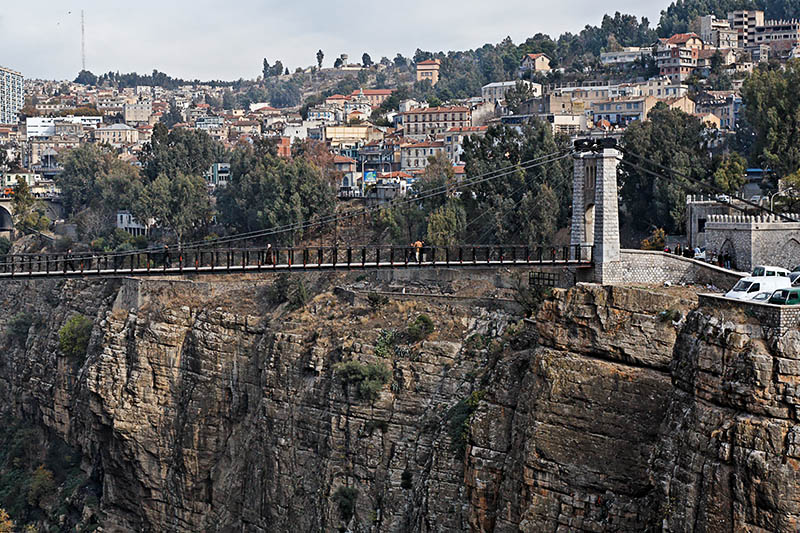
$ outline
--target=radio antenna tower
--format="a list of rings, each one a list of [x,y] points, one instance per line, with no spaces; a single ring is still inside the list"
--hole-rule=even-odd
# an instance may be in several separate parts
[[[86,69],[86,64],[85,41],[85,27],[84,12],[85,11],[81,10],[81,44],[82,66],[82,70],[85,71]]]

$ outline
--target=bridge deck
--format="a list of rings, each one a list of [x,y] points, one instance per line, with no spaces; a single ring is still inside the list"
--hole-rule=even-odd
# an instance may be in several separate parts
[[[571,266],[579,268],[592,267],[591,250],[584,247],[533,248],[523,247],[475,247],[424,248],[418,261],[413,249],[392,247],[326,248],[250,249],[208,249],[166,253],[154,250],[123,254],[40,254],[8,255],[0,265],[0,279],[60,278],[83,277],[158,276],[196,274],[218,275],[232,273],[287,272],[338,270],[448,267],[459,268],[543,266]]]

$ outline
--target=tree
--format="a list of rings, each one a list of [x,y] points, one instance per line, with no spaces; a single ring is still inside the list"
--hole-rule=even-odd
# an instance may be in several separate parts
[[[97,86],[98,78],[91,72],[87,70],[81,70],[78,75],[74,81],[74,83],[91,86]]]
[[[532,87],[532,85],[521,80],[518,80],[513,88],[507,91],[505,98],[506,107],[514,114],[519,113],[522,103],[535,97],[536,94]]]
[[[669,109],[664,106],[657,106],[649,113],[649,120],[645,122],[635,122],[628,127],[623,136],[622,144],[637,155],[647,158],[692,178],[708,182],[711,166],[711,159],[705,135],[705,127],[699,119],[677,110]],[[642,230],[653,226],[665,228],[670,233],[682,231],[684,224],[686,194],[697,190],[690,182],[676,174],[667,179],[657,178],[624,164],[620,166],[621,197],[633,225]],[[626,153],[623,160],[643,167],[640,160]]]
[[[399,69],[406,68],[408,65],[408,61],[405,57],[398,53],[394,59],[393,61],[395,68]]]
[[[161,122],[166,125],[166,127],[170,129],[179,123],[183,122],[183,115],[174,103],[171,103],[170,106],[169,111],[161,117]]]
[[[281,76],[284,72],[284,66],[280,60],[277,60],[273,66],[272,69],[272,75],[276,77]]]
[[[271,75],[272,71],[268,61],[265,57],[263,60],[262,71],[263,79],[266,80]]]
[[[64,171],[56,176],[55,180],[61,191],[61,200],[67,215],[73,215],[90,206],[104,216],[113,215],[119,209],[129,209],[131,198],[137,194],[136,189],[141,179],[138,169],[118,159],[115,155],[96,145],[85,144],[68,151],[65,155],[63,163]],[[156,125],[155,129],[164,128],[163,125]]]
[[[435,246],[451,246],[463,242],[464,235],[467,223],[465,210],[461,204],[460,200],[453,198],[443,205],[436,209],[428,216],[427,227],[426,241]]]
[[[318,67],[321,70],[324,57],[324,53],[321,49],[317,52],[316,56]]]
[[[153,180],[160,175],[174,176],[178,173],[197,176],[201,175],[208,170],[212,163],[223,161],[225,155],[223,146],[204,132],[179,128],[169,132],[163,124],[155,124],[150,142],[143,147],[140,157],[143,173],[148,180]]]
[[[371,66],[372,66],[373,63],[371,58],[369,54],[365,52],[362,56],[362,63],[363,67],[367,68]]]
[[[340,56],[339,58],[336,58],[334,62],[334,68],[339,69],[337,68],[341,68],[343,64],[343,61]]]
[[[13,533],[14,529],[14,523],[11,519],[8,514],[4,509],[0,508],[0,533]]]
[[[93,326],[92,321],[82,314],[76,314],[71,316],[63,326],[59,330],[59,348],[65,356],[77,359],[85,357],[90,339]]]
[[[332,185],[324,179],[322,172],[304,154],[289,160],[269,154],[260,156],[251,146],[238,148],[231,157],[231,180],[228,187],[219,191],[217,201],[221,222],[239,231],[246,232],[311,221],[315,217],[332,212],[335,196]],[[302,228],[276,236],[284,243],[290,244],[304,235]]]
[[[788,61],[784,69],[759,68],[748,77],[741,90],[744,109],[744,118],[755,134],[754,153],[760,163],[768,166],[780,177],[788,175],[800,168],[800,124],[797,119],[800,114],[800,94],[795,90],[800,84],[800,60]]]
[[[747,168],[747,163],[744,157],[734,152],[721,158],[717,163],[717,167],[713,175],[713,179],[714,185],[723,190],[728,194],[733,194],[740,190],[747,180],[746,170]]]
[[[14,224],[16,228],[26,234],[47,229],[51,221],[44,216],[44,206],[32,194],[26,181],[21,177],[17,177],[17,183],[14,188],[14,195],[12,203],[14,208]]]
[[[168,228],[176,235],[178,243],[182,243],[185,235],[192,230],[205,226],[211,219],[212,211],[205,180],[201,177],[178,172],[171,175],[161,174],[154,180],[144,186],[141,196],[134,202],[132,212],[136,219],[143,221],[153,220],[156,225]]]

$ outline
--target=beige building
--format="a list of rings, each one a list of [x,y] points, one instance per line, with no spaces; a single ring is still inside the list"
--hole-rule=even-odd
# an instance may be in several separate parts
[[[123,116],[124,120],[127,124],[134,123],[148,123],[152,112],[152,103],[148,102],[139,102],[141,103],[129,104],[125,104],[123,107]]]
[[[404,136],[422,140],[429,135],[435,135],[454,127],[466,127],[471,126],[471,110],[466,107],[432,107],[434,108],[414,109],[401,114],[404,132]]]
[[[551,60],[548,56],[543,53],[537,53],[535,54],[526,54],[522,59],[520,66],[520,72],[546,72],[551,70],[550,64]]]
[[[445,151],[445,143],[442,141],[427,141],[418,143],[401,146],[401,170],[407,172],[420,171],[425,169],[428,165],[428,158]]]
[[[328,144],[331,149],[336,150],[348,149],[377,140],[380,140],[383,136],[382,132],[370,125],[355,125],[353,126],[327,126],[323,128],[323,140]]]
[[[125,124],[114,124],[109,126],[98,128],[95,132],[95,137],[99,142],[108,144],[112,146],[119,147],[125,145],[134,144],[138,143],[139,131]]]
[[[763,26],[765,21],[764,12],[759,10],[737,10],[728,14],[728,18],[729,24],[732,30],[736,31],[738,38],[738,48],[746,48],[754,45],[753,39],[756,27]]]
[[[441,62],[438,58],[433,60],[426,60],[416,64],[416,77],[417,81],[429,80],[434,85],[438,84]]]

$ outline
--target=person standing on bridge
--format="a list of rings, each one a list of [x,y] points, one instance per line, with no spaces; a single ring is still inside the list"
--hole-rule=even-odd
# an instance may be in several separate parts
[[[164,268],[171,268],[171,260],[169,252],[169,246],[165,244],[164,247],[163,258]]]
[[[421,260],[421,251],[424,245],[424,243],[422,240],[418,240],[410,245],[414,248],[416,261],[419,263]]]

